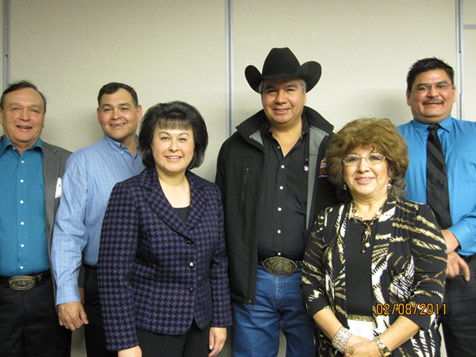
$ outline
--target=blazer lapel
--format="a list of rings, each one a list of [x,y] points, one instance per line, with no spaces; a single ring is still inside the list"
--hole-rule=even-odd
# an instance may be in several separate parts
[[[143,198],[145,202],[162,222],[178,233],[192,239],[192,237],[185,225],[175,212],[174,208],[172,207],[164,194],[157,176],[157,174],[154,168],[150,168],[143,171],[140,175],[139,183],[144,190],[144,196]]]
[[[386,265],[389,247],[391,233],[392,231],[392,223],[395,212],[396,205],[394,200],[389,200],[385,203],[382,214],[378,221],[375,237],[374,247],[372,251],[372,270],[386,269],[388,267]]]
[[[340,206],[339,215],[338,213],[337,221],[333,223],[336,230],[335,233],[337,237],[335,251],[335,257],[333,260],[334,265],[333,269],[334,289],[335,289],[334,293],[337,310],[337,313],[341,315],[345,319],[347,319],[346,292],[346,263],[344,254],[345,242],[345,236],[347,228],[347,223],[352,208],[352,204],[345,204]]]
[[[384,294],[380,283],[382,275],[389,269],[388,264],[388,258],[390,242],[393,229],[392,226],[395,214],[396,204],[395,199],[388,199],[383,208],[383,212],[378,221],[377,229],[375,237],[374,246],[372,252],[371,266],[372,282],[372,305],[375,306],[385,303]],[[374,312],[373,316],[374,320],[377,325],[382,325],[383,322],[378,323],[377,320],[388,320],[388,316],[382,315],[376,315]]]
[[[189,181],[190,185],[191,198],[190,207],[187,218],[186,225],[188,231],[193,231],[193,228],[198,225],[208,205],[208,197],[203,182],[196,175],[189,171],[187,171],[186,176]]]
[[[50,243],[51,236],[55,212],[55,196],[58,179],[61,178],[60,171],[60,160],[55,159],[55,149],[50,147],[49,145],[42,141],[42,148],[43,154],[42,159],[44,182],[45,211],[46,225],[48,242]]]

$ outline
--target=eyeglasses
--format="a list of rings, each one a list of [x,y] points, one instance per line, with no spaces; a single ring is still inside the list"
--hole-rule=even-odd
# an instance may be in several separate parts
[[[422,93],[426,92],[430,92],[433,87],[434,87],[437,92],[443,92],[453,87],[453,85],[447,82],[439,82],[433,85],[427,84],[420,84],[415,87],[415,90]]]
[[[356,166],[360,164],[363,158],[370,165],[376,165],[386,160],[385,156],[379,153],[371,153],[367,155],[362,157],[362,156],[355,154],[351,154],[347,156],[343,159],[343,164],[346,166]]]

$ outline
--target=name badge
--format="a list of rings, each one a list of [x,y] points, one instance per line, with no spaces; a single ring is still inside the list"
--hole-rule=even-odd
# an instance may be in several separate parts
[[[55,194],[55,198],[60,198],[62,194],[62,179],[60,178],[57,179]]]

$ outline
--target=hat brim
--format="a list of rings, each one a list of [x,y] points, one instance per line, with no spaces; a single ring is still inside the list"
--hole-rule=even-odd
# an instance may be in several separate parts
[[[254,66],[250,65],[246,67],[245,72],[245,76],[249,85],[254,91],[259,93],[259,87],[263,80],[276,80],[290,78],[300,78],[304,80],[306,84],[306,92],[310,92],[318,82],[321,76],[322,71],[321,66],[318,62],[313,61],[309,61],[300,66],[300,68],[294,73],[277,73],[270,75],[266,76],[262,76],[259,70]]]

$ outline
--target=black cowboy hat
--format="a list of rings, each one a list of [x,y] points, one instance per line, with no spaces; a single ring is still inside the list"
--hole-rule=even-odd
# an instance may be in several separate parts
[[[310,61],[300,65],[297,59],[290,49],[286,47],[287,48],[273,48],[269,53],[263,65],[262,75],[255,66],[250,65],[245,68],[245,76],[249,84],[254,91],[259,92],[259,86],[263,80],[273,80],[289,78],[300,78],[304,80],[306,84],[306,92],[310,91],[315,86],[319,80],[321,75],[321,66],[318,62]]]

